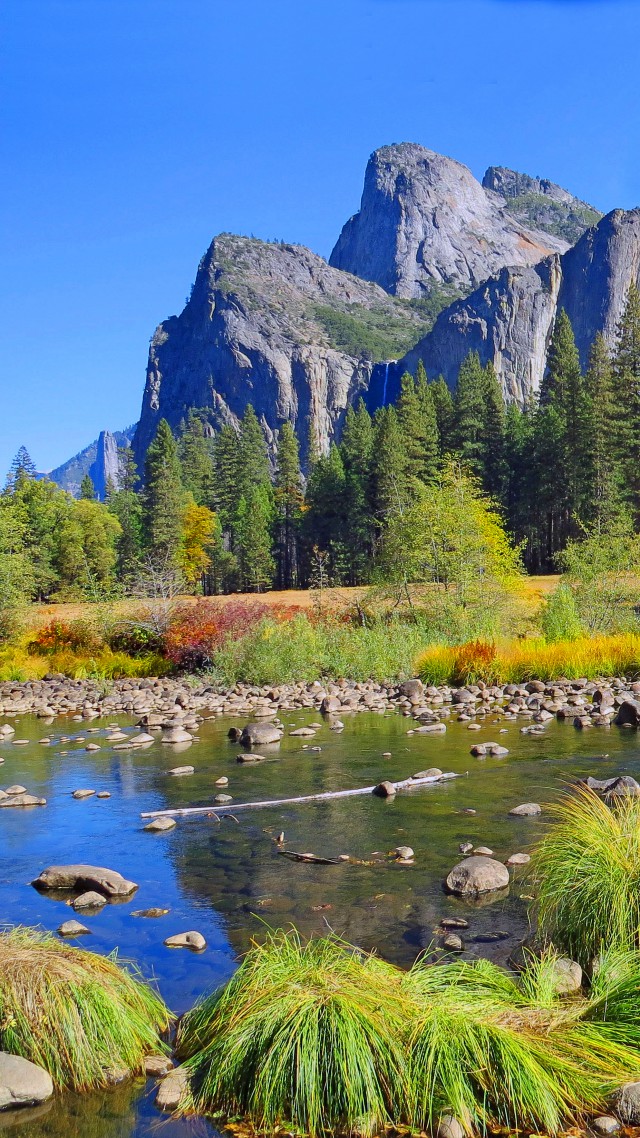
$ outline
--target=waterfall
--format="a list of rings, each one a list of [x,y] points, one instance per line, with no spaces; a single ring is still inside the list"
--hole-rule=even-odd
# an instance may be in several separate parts
[[[382,398],[382,406],[386,406],[387,396],[387,390],[388,378],[390,362],[388,360],[385,364],[385,370],[383,387]]]

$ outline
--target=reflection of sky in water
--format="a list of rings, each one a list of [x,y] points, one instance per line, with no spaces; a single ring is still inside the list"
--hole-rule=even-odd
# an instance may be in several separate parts
[[[457,859],[460,841],[489,845],[500,859],[531,846],[545,819],[510,819],[508,809],[522,801],[543,801],[556,794],[566,780],[585,774],[640,773],[636,733],[599,730],[576,732],[571,725],[552,723],[543,738],[521,736],[517,723],[498,736],[499,725],[488,724],[475,734],[454,722],[443,737],[406,736],[410,722],[398,715],[344,715],[346,730],[340,735],[323,726],[309,744],[323,747],[320,755],[303,748],[301,739],[285,738],[279,751],[259,766],[236,764],[237,749],[225,738],[229,721],[203,723],[199,739],[179,761],[195,765],[195,776],[168,777],[177,749],[156,742],[142,751],[114,751],[92,727],[60,720],[49,726],[27,717],[16,723],[16,736],[33,740],[31,747],[1,744],[0,786],[18,782],[49,800],[46,808],[0,810],[0,871],[4,921],[54,928],[74,915],[63,901],[38,894],[28,883],[48,864],[82,862],[110,866],[140,884],[134,898],[80,918],[92,930],[81,945],[102,952],[117,950],[156,978],[167,1003],[180,1014],[201,994],[231,974],[236,956],[265,922],[275,927],[293,923],[307,933],[332,929],[398,963],[409,964],[433,939],[438,918],[456,913],[468,918],[467,950],[502,960],[527,929],[522,870],[507,898],[485,898],[474,906],[444,895],[441,882]],[[143,832],[139,811],[202,804],[214,798],[216,777],[226,774],[235,802],[335,790],[405,777],[432,764],[464,776],[448,784],[403,795],[390,802],[368,797],[241,813],[237,823],[199,816],[179,820],[176,829],[159,836]],[[41,1118],[25,1119],[13,1132],[31,1138],[42,1135],[105,1138],[147,1134],[158,1119],[150,1098],[131,1086],[88,1100],[64,1097]],[[288,848],[332,857],[344,852],[363,863],[321,867],[281,858],[271,837],[284,829]],[[209,945],[202,955],[163,947],[165,936],[192,929],[203,932]],[[472,760],[468,748],[482,739],[498,739],[510,749],[509,759]],[[47,747],[36,742],[47,733],[63,731],[101,743],[102,750],[91,753],[72,741]],[[412,845],[416,855],[413,867],[395,866],[386,855],[399,844]],[[191,1123],[163,1123],[164,1138],[182,1138],[198,1132]],[[83,786],[111,791],[110,799],[73,800],[70,792]],[[315,711],[284,713],[285,722],[298,726],[318,719]],[[131,911],[153,907],[172,910],[161,919],[134,918]],[[509,934],[492,944],[472,938],[498,932]],[[466,806],[478,810],[473,816],[460,813]],[[607,750],[610,759],[592,757]]]

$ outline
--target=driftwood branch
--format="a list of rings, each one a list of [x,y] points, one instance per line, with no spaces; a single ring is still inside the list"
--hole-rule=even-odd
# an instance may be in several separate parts
[[[367,787],[331,792],[326,792],[285,799],[251,802],[232,805],[235,814],[240,810],[294,805],[311,802],[371,794],[376,790],[376,785]],[[149,818],[166,816],[215,815],[229,812],[228,806],[208,806],[163,810],[142,813],[141,818]],[[441,775],[406,779],[392,784],[395,791],[411,789],[443,782],[460,776],[452,772]]]

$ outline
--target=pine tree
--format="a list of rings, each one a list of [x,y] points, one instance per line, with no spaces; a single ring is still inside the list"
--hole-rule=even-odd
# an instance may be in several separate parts
[[[90,476],[87,472],[81,480],[80,491],[80,498],[86,500],[96,500],[96,493],[94,485]]]
[[[561,308],[555,322],[547,359],[547,366],[540,393],[540,402],[542,406],[553,404],[561,413],[566,414],[580,386],[581,371],[579,357],[570,320],[565,310]]]
[[[348,582],[353,585],[366,582],[369,578],[373,551],[374,534],[373,513],[371,499],[371,476],[374,439],[373,423],[364,403],[360,398],[356,411],[350,406],[347,411],[339,449],[344,469],[344,493],[345,515],[348,520],[349,534],[348,552],[349,564]]]
[[[461,364],[454,401],[453,445],[463,464],[471,473],[481,478],[484,471],[484,448],[483,435],[485,423],[485,403],[486,377],[477,352],[470,352]]]
[[[148,449],[145,460],[145,474],[143,522],[146,549],[154,557],[177,559],[182,531],[182,520],[185,502],[177,446],[168,423],[164,418],[159,423],[156,435]]]
[[[30,480],[36,478],[36,468],[25,446],[21,446],[15,456],[12,462],[7,480],[7,489],[15,489],[21,482]]]
[[[314,549],[327,554],[332,578],[342,584],[348,572],[350,537],[349,529],[350,523],[346,514],[346,477],[340,449],[332,443],[328,455],[319,457],[308,476],[304,525],[307,578],[311,571],[311,563]]]
[[[139,477],[133,451],[131,447],[128,445],[119,450],[118,490],[135,491],[139,483]]]
[[[617,438],[616,449],[621,459],[625,495],[631,506],[636,522],[640,521],[640,291],[633,283],[629,289],[625,309],[617,327],[617,341],[613,359],[613,377],[614,395],[617,407]]]
[[[271,472],[265,435],[252,405],[248,404],[245,410],[240,428],[238,445],[237,486],[239,497],[248,496],[249,489],[254,486],[266,486],[271,487]]]
[[[179,455],[181,464],[183,485],[186,491],[192,494],[194,500],[197,505],[211,507],[214,496],[214,479],[211,440],[199,415],[191,409],[179,443]]]
[[[238,468],[239,440],[238,433],[232,425],[225,424],[215,436],[213,446],[214,476],[214,501],[223,531],[230,536],[240,496]]]
[[[443,376],[439,377],[429,385],[431,396],[435,410],[438,433],[439,451],[441,457],[452,451],[454,443],[453,439],[455,414],[453,396]]]
[[[603,336],[598,332],[592,346],[585,381],[586,413],[585,437],[581,448],[586,469],[585,520],[593,531],[602,532],[622,508],[621,468],[622,458],[618,450],[617,402],[615,398],[613,373],[609,352]]]
[[[553,402],[548,402],[538,408],[533,421],[532,462],[529,477],[535,489],[535,507],[532,516],[533,525],[536,536],[537,551],[533,557],[539,572],[553,572],[555,554],[563,548],[567,538],[569,509],[568,487],[564,473],[566,434],[566,425],[564,415]]]
[[[272,584],[275,565],[271,550],[271,527],[273,519],[272,498],[265,483],[250,485],[246,497],[242,496],[238,505],[236,521],[236,551],[239,567],[241,586],[245,590],[261,592]]]
[[[493,364],[490,360],[484,370],[485,383],[484,404],[484,421],[482,433],[482,479],[484,490],[496,499],[503,500],[508,475],[505,452],[506,411],[502,389],[496,375]]]
[[[296,588],[298,581],[298,534],[304,498],[302,488],[298,442],[293,427],[289,421],[285,421],[280,429],[278,439],[275,481],[275,495],[277,538],[277,573],[278,587],[282,589]]]
[[[372,470],[372,499],[378,537],[382,535],[394,516],[403,512],[409,502],[409,496],[402,434],[394,406],[387,406],[377,410],[374,422],[375,429]]]
[[[400,391],[396,404],[398,423],[401,432],[405,458],[405,473],[408,478],[418,478],[426,483],[436,474],[438,454],[437,422],[424,368],[420,360],[416,380],[406,371],[400,381]]]
[[[561,549],[569,537],[577,532],[577,524],[586,514],[588,498],[588,457],[585,453],[588,407],[586,389],[572,327],[566,312],[561,309],[555,324],[548,357],[548,365],[541,390],[540,401],[542,408],[553,407],[562,422],[561,441],[557,457],[556,478],[561,487],[561,494],[565,501],[564,516],[558,520],[556,531]]]

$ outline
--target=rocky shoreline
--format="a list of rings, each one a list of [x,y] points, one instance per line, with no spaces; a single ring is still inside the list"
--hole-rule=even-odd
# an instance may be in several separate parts
[[[90,679],[76,680],[54,674],[40,681],[7,681],[0,684],[0,715],[7,717],[32,714],[46,721],[62,715],[84,720],[121,714],[141,717],[159,713],[163,719],[182,720],[189,717],[230,716],[272,717],[285,710],[310,709],[334,716],[344,713],[398,711],[418,722],[417,731],[444,731],[448,716],[473,724],[489,715],[531,721],[522,729],[534,733],[544,730],[545,723],[554,718],[573,721],[575,728],[606,727],[613,722],[623,727],[640,725],[640,683],[614,677],[596,682],[583,679],[546,681],[532,680],[524,684],[488,685],[481,682],[460,687],[424,685],[419,679],[409,679],[399,683],[357,682],[343,679],[260,686],[239,684],[225,690],[193,677],[129,680],[116,680],[107,685]]]

